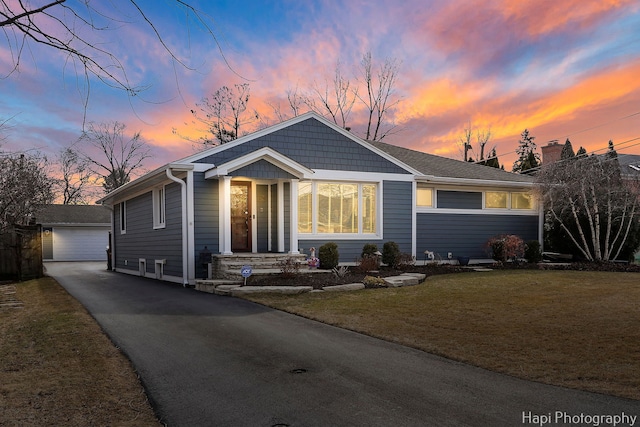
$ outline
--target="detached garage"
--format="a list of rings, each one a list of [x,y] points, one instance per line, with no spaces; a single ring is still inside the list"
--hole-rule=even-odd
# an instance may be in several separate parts
[[[37,222],[42,225],[43,260],[48,261],[102,261],[107,259],[106,249],[109,244],[109,238],[111,215],[111,210],[105,206],[87,205],[49,205],[38,215]]]

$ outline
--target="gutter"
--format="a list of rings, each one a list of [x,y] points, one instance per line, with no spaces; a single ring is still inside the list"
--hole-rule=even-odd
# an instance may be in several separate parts
[[[187,184],[182,180],[174,176],[170,167],[166,168],[166,174],[169,179],[181,185],[181,195],[182,217],[181,221],[182,225],[182,257],[183,265],[182,269],[183,273],[183,287],[187,287],[188,283],[188,243],[187,208]]]
[[[480,179],[461,178],[439,177],[431,175],[423,175],[421,176],[416,176],[416,182],[428,182],[444,184],[475,186],[481,186],[483,187],[488,186],[511,187],[534,187],[536,182],[530,181],[504,181]]]

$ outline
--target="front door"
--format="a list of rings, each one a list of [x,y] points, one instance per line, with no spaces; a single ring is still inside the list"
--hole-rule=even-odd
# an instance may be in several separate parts
[[[251,220],[252,215],[251,208],[251,182],[231,182],[231,243],[233,252],[250,252],[252,249],[252,242],[251,237],[252,233]]]

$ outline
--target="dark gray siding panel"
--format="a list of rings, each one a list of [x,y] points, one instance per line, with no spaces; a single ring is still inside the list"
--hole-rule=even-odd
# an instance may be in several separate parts
[[[413,206],[412,187],[412,182],[383,181],[383,196],[384,210],[383,235],[385,241],[393,241],[397,243],[401,252],[411,253],[412,245],[412,210]],[[382,246],[378,249],[382,250]]]
[[[202,163],[222,164],[263,147],[268,146],[299,163],[312,169],[345,170],[367,172],[390,173],[398,173],[407,174],[408,172],[386,159],[312,118],[286,128],[228,149],[198,161]]]
[[[377,245],[378,249],[382,252],[384,242],[388,240],[377,239],[357,240],[336,240],[328,239],[326,240],[315,239],[311,240],[299,240],[299,245],[305,255],[309,256],[311,247],[316,248],[316,256],[319,256],[319,247],[328,242],[332,242],[337,243],[339,255],[339,263],[354,263],[359,259],[364,245],[373,243]]]
[[[482,193],[480,192],[447,191],[437,190],[437,207],[440,208],[465,209],[482,209]]]
[[[233,176],[241,176],[264,179],[293,179],[297,177],[264,160],[260,160],[256,162],[244,167],[230,173]]]
[[[257,201],[257,210],[256,214],[257,222],[257,251],[263,253],[268,251],[268,241],[269,237],[268,232],[268,221],[269,217],[268,212],[268,199],[269,185],[256,185]]]
[[[438,253],[445,260],[449,251],[455,256],[468,256],[476,258],[488,258],[486,247],[486,242],[493,236],[504,234],[514,234],[519,236],[525,241],[538,239],[538,216],[454,214],[441,214],[437,213],[417,213],[417,256],[419,260],[426,249]]]
[[[164,268],[164,275],[182,277],[182,228],[181,189],[178,184],[173,183],[166,186],[166,227],[161,229],[153,229],[153,216],[152,191],[126,201],[126,234],[120,234],[119,206],[117,206],[116,229],[114,233],[116,256],[115,267],[119,269],[126,269],[138,271],[138,263],[140,258],[144,258],[146,262],[146,271],[153,274],[155,270],[155,259],[167,259]]]
[[[198,277],[203,277],[206,273],[205,267],[199,264],[199,256],[206,246],[211,253],[219,253],[219,181],[214,179],[210,180],[204,180],[204,173],[195,172],[193,175],[194,183],[194,227],[195,251],[196,273]]]

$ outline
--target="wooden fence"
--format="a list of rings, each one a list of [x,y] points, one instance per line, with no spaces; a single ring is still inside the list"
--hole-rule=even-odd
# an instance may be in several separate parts
[[[43,268],[43,264],[41,234],[41,225],[32,225],[30,226],[15,226],[7,230],[7,232],[0,235],[0,280],[28,280],[44,276]]]

